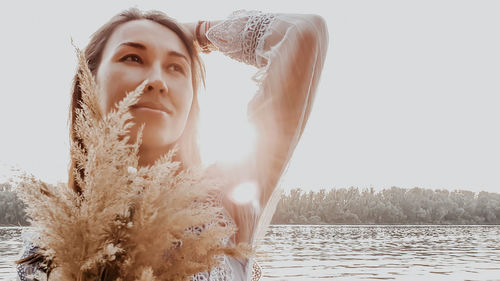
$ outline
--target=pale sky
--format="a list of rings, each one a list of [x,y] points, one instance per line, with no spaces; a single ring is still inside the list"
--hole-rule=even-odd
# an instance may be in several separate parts
[[[144,9],[158,9],[183,22],[205,19],[223,19],[234,10],[247,9],[286,13],[314,13],[322,16],[328,23],[330,45],[315,102],[307,127],[291,161],[283,183],[286,189],[300,187],[306,190],[314,190],[354,186],[384,188],[395,186],[408,188],[412,187],[500,191],[500,36],[500,1],[355,1],[351,0],[341,1],[211,1],[19,1],[1,4],[0,30],[2,62],[0,66],[2,88],[0,118],[0,182],[10,175],[7,167],[14,165],[49,182],[65,181],[68,163],[68,111],[71,85],[76,66],[76,57],[70,42],[71,38],[82,48],[96,29],[118,12],[132,6]],[[206,133],[208,128],[232,126],[235,130],[244,126],[246,104],[256,89],[250,78],[255,69],[234,62],[219,54],[204,56],[207,69],[207,87],[202,106],[205,143],[212,143]],[[210,151],[231,145],[223,142]],[[242,134],[241,142],[248,139]]]

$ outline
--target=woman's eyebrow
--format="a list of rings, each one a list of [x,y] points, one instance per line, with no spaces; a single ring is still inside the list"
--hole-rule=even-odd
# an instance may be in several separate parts
[[[136,48],[143,50],[146,50],[147,49],[146,46],[140,43],[134,42],[123,42],[125,43],[121,43],[118,47],[124,46],[128,46]]]
[[[183,54],[175,51],[169,51],[167,54],[170,56],[179,57],[183,59],[189,64],[190,62],[188,58]]]

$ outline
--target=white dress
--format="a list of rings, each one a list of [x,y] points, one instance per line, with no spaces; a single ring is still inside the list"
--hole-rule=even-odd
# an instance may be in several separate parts
[[[290,14],[275,14],[241,10],[232,13],[229,17],[209,29],[206,36],[217,50],[236,60],[257,67],[257,73],[253,78],[258,86],[258,90],[248,106],[249,119],[253,122],[257,130],[258,136],[255,156],[240,165],[237,171],[225,170],[228,176],[244,173],[248,176],[253,177],[260,191],[258,203],[244,208],[237,206],[226,206],[229,214],[237,225],[240,232],[255,246],[263,236],[273,214],[280,195],[279,181],[286,169],[289,160],[301,136],[310,113],[321,72],[326,56],[328,44],[328,36],[325,22],[321,17],[314,15]],[[193,276],[193,281],[243,281],[252,280],[252,261],[243,261],[230,257],[224,257],[221,266],[209,272],[200,273]],[[18,265],[18,280],[23,281],[34,280],[26,277],[37,270],[37,265]],[[36,250],[29,241],[33,234],[23,234],[24,246],[22,257],[28,256]]]

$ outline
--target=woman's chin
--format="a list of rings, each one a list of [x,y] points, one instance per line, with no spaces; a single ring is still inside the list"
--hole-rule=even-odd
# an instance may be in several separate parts
[[[157,148],[165,147],[169,145],[175,141],[175,138],[169,134],[162,134],[158,132],[163,132],[167,131],[166,126],[157,126],[160,124],[151,124],[149,123],[144,126],[143,132],[142,130],[141,146],[146,147],[159,147]],[[137,136],[140,126],[136,124],[131,129],[129,133],[130,138],[129,143],[135,143],[137,139]]]

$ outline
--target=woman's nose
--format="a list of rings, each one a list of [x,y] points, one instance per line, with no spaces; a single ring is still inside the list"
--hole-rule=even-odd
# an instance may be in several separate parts
[[[145,90],[148,92],[153,92],[155,91],[159,93],[159,94],[163,94],[167,92],[168,91],[168,87],[167,86],[162,80],[157,79],[150,82],[145,86]]]
[[[168,92],[168,88],[163,78],[163,72],[160,64],[155,64],[150,70],[148,77],[149,83],[145,86],[146,91],[150,92],[152,91],[156,91],[161,94]]]

